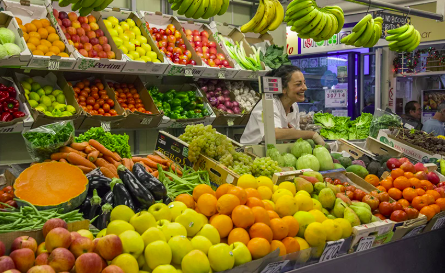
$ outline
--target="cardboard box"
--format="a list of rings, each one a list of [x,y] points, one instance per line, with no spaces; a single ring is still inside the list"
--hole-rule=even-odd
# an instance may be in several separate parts
[[[1,0],[0,4],[4,9],[12,13],[16,17],[21,19],[23,25],[30,22],[35,19],[43,19],[45,18],[49,20],[51,24],[55,29],[60,28],[57,24],[53,25],[54,21],[50,17],[45,6],[35,5],[28,5],[26,6],[22,5],[22,2],[2,1]],[[71,57],[49,56],[40,56],[31,54],[31,58],[26,67],[32,68],[55,70],[62,69],[72,69],[76,63],[76,59],[69,50],[67,46],[63,52],[67,53]],[[53,69],[51,66],[55,64],[50,64],[50,60],[58,63],[58,69]]]
[[[175,64],[167,57],[166,60],[170,65],[166,70],[164,74],[171,76],[192,76],[197,77],[202,75],[206,69],[206,67],[199,56],[196,53],[194,49],[188,41],[180,23],[176,17],[169,15],[164,15],[160,12],[156,12],[140,11],[142,19],[152,27],[166,29],[167,25],[173,24],[180,33],[186,47],[192,54],[192,58],[191,59],[195,61],[197,65],[187,65]]]
[[[351,155],[353,158],[357,159],[364,155],[374,158],[376,154],[381,155],[385,155],[387,154],[393,157],[397,158],[402,156],[402,151],[399,150],[384,143],[380,142],[376,139],[369,136],[366,140],[365,146],[366,147],[362,148],[346,140],[342,139],[337,140],[338,148],[338,152],[344,151]]]
[[[263,34],[251,32],[246,32],[248,33],[244,33],[246,40],[250,45],[253,45],[258,46],[265,49],[269,46],[274,44],[272,35],[268,32],[267,32]]]
[[[51,85],[55,91],[57,89],[62,91],[65,97],[66,104],[72,106],[76,109],[76,113],[71,116],[63,117],[54,117],[48,116],[41,112],[36,110],[29,105],[28,101],[25,96],[25,91],[21,85],[18,86],[19,88],[21,99],[26,102],[29,109],[33,117],[34,121],[32,128],[35,128],[43,125],[60,121],[69,120],[73,120],[74,126],[75,129],[79,128],[83,121],[84,117],[82,114],[82,110],[75,99],[73,90],[68,84],[63,76],[63,74],[59,72],[51,72],[40,70],[33,70],[26,74],[21,73],[17,72],[14,73],[14,78],[17,83],[21,82],[28,78],[32,78],[34,82],[38,82],[42,87],[46,85]]]
[[[364,238],[374,236],[375,238],[376,232],[376,228],[373,222],[368,224],[365,224],[357,226],[352,227],[352,233],[353,239],[350,246],[348,253],[351,253],[356,252],[362,238]]]
[[[159,111],[154,103],[152,98],[148,92],[144,85],[140,79],[138,75],[128,75],[122,74],[120,75],[104,75],[104,81],[108,83],[108,82],[119,83],[129,83],[134,84],[136,88],[144,106],[146,110],[152,112],[152,114],[148,114],[137,111],[133,112],[126,110],[126,115],[125,122],[122,122],[121,127],[126,129],[147,128],[152,128],[157,127],[161,120],[163,115]]]
[[[122,53],[123,58],[126,60],[126,64],[122,71],[123,72],[142,74],[160,75],[164,73],[166,69],[170,66],[165,55],[159,50],[148,29],[144,21],[139,18],[137,13],[135,12],[125,10],[121,10],[117,8],[109,9],[111,8],[106,8],[100,12],[103,19],[113,16],[120,20],[132,19],[134,21],[141,31],[141,34],[147,39],[147,43],[151,46],[152,51],[156,53],[161,63],[146,62],[148,63],[134,61],[130,59],[127,55]]]
[[[15,37],[14,43],[21,49],[21,53],[18,55],[11,56],[1,59],[0,60],[0,67],[15,67],[17,68],[23,66],[27,66],[31,58],[31,53],[29,50],[23,37],[23,33],[12,13],[8,11],[0,11],[0,27],[4,27],[10,29],[14,33]]]

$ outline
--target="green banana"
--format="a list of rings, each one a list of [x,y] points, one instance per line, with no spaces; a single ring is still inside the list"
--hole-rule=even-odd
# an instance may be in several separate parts
[[[228,8],[230,1],[231,0],[223,0],[223,4],[219,12],[218,11],[218,15],[222,15],[225,14]]]
[[[336,6],[328,6],[324,8],[326,9],[336,17],[338,22],[337,29],[335,33],[339,33],[343,27],[344,23],[344,16],[343,11],[340,7]]]
[[[71,0],[60,0],[58,3],[59,6],[61,7],[65,7],[71,4]]]
[[[372,16],[373,15],[369,14],[364,17],[353,27],[352,32],[358,32],[361,28],[366,27],[368,20],[369,22],[372,18]]]
[[[309,34],[318,24],[321,21],[323,13],[318,10],[317,9],[317,13],[315,18],[301,30],[301,33],[305,34]]]
[[[392,29],[387,31],[388,34],[401,34],[403,33],[408,29],[409,25],[407,24],[404,25],[398,28]]]
[[[399,36],[401,35],[393,34],[395,35],[390,35],[385,38],[387,42],[388,41],[397,41]]]
[[[80,8],[79,13],[80,16],[86,16],[92,12],[94,8],[91,6],[89,7],[84,7]]]
[[[96,0],[93,4],[92,6],[93,8],[101,6],[102,4],[105,0]]]
[[[288,10],[293,7],[293,6],[302,2],[304,2],[308,1],[308,0],[295,0],[293,1],[292,1],[288,4],[287,9]],[[313,0],[309,0],[311,3],[312,1]]]
[[[412,47],[416,44],[418,40],[417,36],[417,32],[415,31],[413,34],[414,37],[412,38],[411,42],[406,45],[401,47],[402,50],[405,51],[406,51]]]
[[[318,10],[316,9],[312,10],[312,11],[302,18],[295,21],[294,20],[293,27],[294,25],[297,29],[298,28],[302,26],[306,26],[309,23],[315,18],[318,13]]]
[[[373,46],[374,45],[373,43],[377,34],[375,31],[375,27],[374,29],[375,23],[372,27],[373,31],[372,29],[372,33],[370,38],[367,43],[364,44],[363,47],[369,48]]]
[[[175,11],[177,11],[179,8],[181,4],[182,3],[177,2],[175,4],[174,2],[171,6],[171,9]]]
[[[381,23],[380,25],[379,23],[374,25],[374,31],[376,34],[374,40],[372,44],[372,46],[376,45],[381,37],[382,33],[382,28]]]
[[[211,17],[213,17],[217,15],[221,9],[223,2],[223,0],[216,0],[216,7]]]
[[[311,37],[317,37],[323,30],[325,26],[327,21],[327,17],[323,11],[321,9],[320,13],[321,15],[321,19],[320,21],[310,33]]]
[[[338,26],[338,21],[336,17],[328,11],[328,13],[331,17],[333,25],[329,34],[328,33],[328,38],[326,39],[329,39],[334,35],[336,30],[337,30]]]
[[[328,36],[333,26],[333,24],[331,14],[324,13],[326,14],[324,14],[326,18],[326,23],[323,29],[319,35],[321,39],[325,40],[326,39],[331,37],[328,37]]]
[[[315,10],[315,8],[314,6],[310,6],[306,8],[304,8],[302,9],[292,15],[289,16],[289,20],[291,21],[295,21],[305,17],[307,15]]]
[[[184,15],[185,13],[192,4],[193,2],[193,0],[184,0],[181,4],[181,5],[177,12],[180,15]]]
[[[202,2],[198,9],[193,16],[194,19],[198,19],[202,17],[204,14],[209,5],[209,0],[202,0]]]
[[[398,40],[401,41],[406,39],[410,37],[411,37],[414,32],[414,26],[412,25],[410,25],[406,31],[398,37]]]
[[[365,26],[363,27],[356,32],[354,32],[347,36],[351,36],[349,40],[348,40],[351,45],[352,45],[359,39],[366,29],[367,25],[363,25]]]
[[[341,39],[341,43],[349,45],[349,40],[351,36],[351,35],[351,34],[344,37]]]
[[[288,7],[286,11],[286,15],[291,16],[296,13],[303,9],[308,7],[313,6],[313,5],[312,1],[308,0],[301,2],[295,5],[291,8]]]
[[[365,31],[360,37],[354,44],[354,46],[359,47],[361,47],[368,42],[371,37],[373,30],[374,32],[373,24],[374,26],[373,20],[367,22],[367,26]]]
[[[83,0],[79,1],[71,6],[71,10],[74,11],[75,11],[79,10],[82,6],[82,4]]]
[[[112,0],[106,0],[99,6],[94,8],[94,11],[99,11],[103,10],[108,7],[108,5],[112,3],[114,1]]]
[[[189,7],[185,13],[185,16],[188,18],[192,18],[192,17],[196,12],[199,8],[203,1],[201,0],[193,0],[192,4]]]
[[[417,48],[421,41],[421,37],[420,33],[416,30],[417,41],[412,47],[407,49],[407,50],[405,51],[410,52]]]
[[[83,0],[82,3],[82,7],[87,8],[93,6],[93,5],[95,2],[95,0]]]
[[[216,0],[209,0],[209,5],[206,11],[202,17],[203,19],[207,19],[211,17],[211,16],[214,12],[216,8]],[[183,0],[185,1],[187,0]]]

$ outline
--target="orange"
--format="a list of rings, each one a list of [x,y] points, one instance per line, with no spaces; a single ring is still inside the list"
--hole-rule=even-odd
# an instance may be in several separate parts
[[[404,175],[405,172],[400,168],[395,168],[397,169],[393,169],[391,172],[391,175],[392,179],[395,179]]]
[[[421,187],[421,185],[420,180],[414,177],[411,178],[410,177],[408,181],[410,182],[411,187],[417,188],[416,189]]]
[[[390,181],[387,177],[387,179],[385,179],[381,181],[380,180],[380,185],[384,187],[387,191],[394,186],[393,185],[392,180],[391,179]]]
[[[49,52],[48,46],[47,48],[45,45],[38,45],[37,48],[39,50],[46,54],[48,52]]]
[[[194,188],[193,193],[192,195],[194,200],[197,201],[201,195],[206,193],[213,194],[215,197],[215,193],[211,187],[205,184],[200,184]]]
[[[250,227],[249,232],[250,238],[263,238],[269,241],[270,242],[272,241],[273,237],[272,229],[267,225],[263,223],[255,223]]]
[[[26,33],[28,32],[26,27],[22,25],[19,25],[19,26],[25,34]]]
[[[411,172],[405,172],[404,174],[404,178],[405,177],[409,179],[414,177],[414,174]]]
[[[287,224],[288,228],[288,237],[295,237],[297,234],[299,230],[299,224],[297,220],[292,216],[286,216],[281,219]]]
[[[427,200],[421,196],[416,196],[411,203],[411,206],[415,208],[420,211],[423,207],[427,206]]]
[[[272,204],[271,204],[268,202],[264,200],[262,200],[263,204],[264,204],[264,208],[267,210],[274,210]]]
[[[376,187],[377,186],[379,185],[380,180],[377,176],[373,174],[370,174],[365,177],[365,181]]]
[[[224,185],[220,185],[216,190],[216,198],[218,199],[222,196],[227,193],[227,191],[231,188],[235,186],[231,184],[222,184]]]
[[[434,209],[436,214],[440,212],[441,210],[439,205],[435,204],[432,204],[428,206]]]
[[[209,222],[213,220],[212,219],[221,214],[217,213],[215,214],[209,218]]]
[[[424,189],[420,188],[416,188],[417,195],[420,196],[424,195],[426,193]]]
[[[266,225],[270,225],[270,218],[268,213],[265,208],[258,206],[254,206],[256,207],[252,207],[251,209],[255,217],[255,223],[265,223]]]
[[[211,194],[207,193],[203,193],[199,198],[197,202],[197,205],[202,214],[209,217],[213,215],[217,212],[217,200],[215,196]]]
[[[28,41],[29,37],[30,37],[28,33],[24,32],[23,33],[23,37],[26,43]]]
[[[288,253],[292,253],[296,252],[300,250],[300,246],[298,242],[295,238],[289,236],[289,237],[284,238],[282,241],[286,248],[286,252]]]
[[[440,208],[442,211],[445,210],[445,198],[438,198],[437,200],[436,198],[436,203]]]
[[[31,23],[35,25],[37,29],[42,28],[43,26],[42,22],[40,20],[36,19],[32,20]]]
[[[267,210],[270,219],[279,218],[279,216],[275,211],[271,210]]]
[[[428,190],[432,190],[433,188],[433,184],[427,180],[422,180],[420,181],[422,186],[421,186],[425,191]]]
[[[393,183],[395,188],[396,188],[402,191],[406,188],[410,187],[410,183],[406,177],[402,176],[400,176],[395,179]]]
[[[50,51],[56,53],[54,54],[59,54],[60,53],[60,49],[56,46],[51,46],[49,49]]]
[[[44,53],[40,50],[35,50],[31,53],[34,55],[37,55],[44,56]]]
[[[41,24],[42,22],[42,27],[45,28],[51,25],[48,19],[42,18],[44,19],[40,19]]]
[[[410,202],[408,200],[404,199],[400,199],[396,202],[399,203],[403,206],[401,207],[406,207],[410,206]]]
[[[40,42],[40,44],[47,46],[48,48],[52,46],[52,44],[48,41],[45,39],[41,39]]]
[[[235,187],[230,188],[227,193],[232,194],[233,194],[239,198],[240,202],[241,206],[242,205],[246,204],[247,200],[247,195],[246,191],[242,188],[237,186],[233,186]]]
[[[36,46],[40,45],[40,39],[39,39],[35,37],[31,37],[28,39],[28,43],[34,44]]]
[[[247,245],[250,239],[249,233],[244,229],[242,228],[235,228],[231,230],[228,236],[228,244],[230,245],[236,242],[241,242]]]
[[[51,56],[56,55],[56,54],[50,51],[46,53],[45,56]]]
[[[22,25],[23,24],[21,19],[17,17],[15,17],[16,21],[17,21],[18,25]]]
[[[258,259],[263,257],[267,255],[270,251],[270,245],[268,241],[266,239],[262,238],[252,238],[247,245],[248,248],[251,254],[253,259]]]
[[[438,192],[434,190],[428,190],[427,189],[426,194],[429,194],[433,196],[435,200],[436,200],[441,197],[439,192]]]
[[[245,191],[247,195],[247,198],[254,197],[258,198],[258,199],[262,200],[262,198],[260,194],[257,189],[250,188],[246,188]]]
[[[431,195],[427,193],[425,194],[421,197],[425,198],[426,201],[428,205],[434,204],[435,202],[434,196]]]
[[[37,49],[37,48],[34,44],[28,43],[27,44],[28,48],[31,52]]]
[[[431,220],[434,216],[436,213],[434,209],[435,208],[433,208],[429,206],[426,206],[422,208],[419,212],[427,217],[427,221]]]
[[[38,28],[38,33],[42,39],[46,39],[48,36],[48,31],[44,28],[40,28],[39,30]]]
[[[62,53],[57,54],[58,56],[63,57],[68,57],[70,56],[66,53],[64,52],[60,52]]]
[[[199,213],[201,213],[201,212],[198,207],[196,202],[195,207],[195,211]]]
[[[410,187],[406,188],[405,188],[402,193],[404,199],[405,199],[410,202],[417,196],[417,194],[416,190]]]
[[[23,26],[25,27],[27,32],[30,33],[28,32],[33,32],[37,31],[37,29],[36,25],[35,25],[31,23],[28,23]]]
[[[286,237],[288,236],[289,229],[286,222],[279,218],[278,218],[271,219],[271,221],[270,225],[273,232],[273,239],[276,240],[281,240]]]
[[[39,39],[40,41],[41,37],[40,34],[37,32],[32,32],[28,33],[29,35],[29,37],[35,37]]]
[[[56,32],[55,28],[51,26],[48,26],[44,28],[47,30],[48,34],[55,34]]]
[[[178,201],[183,203],[189,208],[194,209],[195,207],[195,202],[193,198],[190,194],[181,194],[177,196],[176,197],[174,201]]]
[[[260,199],[256,197],[251,197],[247,199],[246,206],[250,207],[251,208],[257,206],[264,207],[264,205],[261,199]]]
[[[240,203],[239,198],[232,194],[223,194],[217,201],[217,211],[221,214],[230,215],[235,207],[239,205],[240,205]]]
[[[387,191],[386,188],[380,185],[380,186],[375,187],[382,192],[386,192]]]
[[[219,215],[215,217],[210,221],[210,224],[215,227],[218,231],[220,235],[221,238],[224,238],[228,236],[233,227],[233,223],[231,218],[229,216],[225,215]]]
[[[47,38],[48,41],[52,43],[53,42],[61,39],[59,37],[56,33],[50,33]]]
[[[402,193],[399,189],[395,188],[390,188],[388,191],[389,196],[394,199],[397,200],[401,199],[402,197]]]
[[[270,252],[272,252],[277,249],[280,249],[279,256],[283,256],[287,254],[285,245],[280,241],[278,240],[273,240],[270,245]]]
[[[242,228],[246,228],[254,224],[255,222],[255,217],[251,209],[248,207],[244,205],[238,205],[232,212],[232,220],[235,226],[238,227]]]

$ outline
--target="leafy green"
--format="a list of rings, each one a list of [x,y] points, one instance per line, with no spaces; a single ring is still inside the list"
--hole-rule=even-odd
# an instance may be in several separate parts
[[[260,60],[264,62],[267,66],[273,69],[277,69],[278,68],[282,65],[291,65],[291,63],[288,57],[288,54],[284,53],[284,47],[280,47],[276,45],[272,45],[267,48],[265,55],[264,53],[260,52]]]
[[[107,148],[113,152],[117,152],[121,157],[126,158],[131,158],[131,150],[130,146],[128,142],[129,140],[129,136],[125,134],[121,135],[116,134],[112,134],[109,132],[105,132],[102,127],[93,127],[83,134],[82,134],[75,138],[75,142],[86,142],[91,139],[95,139]]]
[[[374,117],[371,123],[370,128],[370,136],[376,138],[378,135],[380,129],[387,129],[391,127],[401,127],[402,123],[401,119],[398,115],[392,114],[388,112],[383,111],[384,115],[377,117],[374,114]]]
[[[364,139],[368,137],[370,129],[370,127],[373,117],[373,115],[369,113],[361,113],[363,114],[353,121],[351,121],[349,131],[349,139]]]
[[[365,139],[369,135],[370,127],[373,115],[368,113],[364,113],[355,120],[351,122],[350,117],[336,117],[329,113],[318,113],[314,114],[314,123],[322,126],[320,134],[327,139],[334,140],[342,138],[345,139]]]

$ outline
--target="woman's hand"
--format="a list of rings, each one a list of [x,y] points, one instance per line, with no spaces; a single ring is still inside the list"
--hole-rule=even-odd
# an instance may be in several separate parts
[[[316,132],[315,132],[312,138],[312,139],[315,143],[319,145],[323,145],[324,147],[325,143],[322,137]]]

